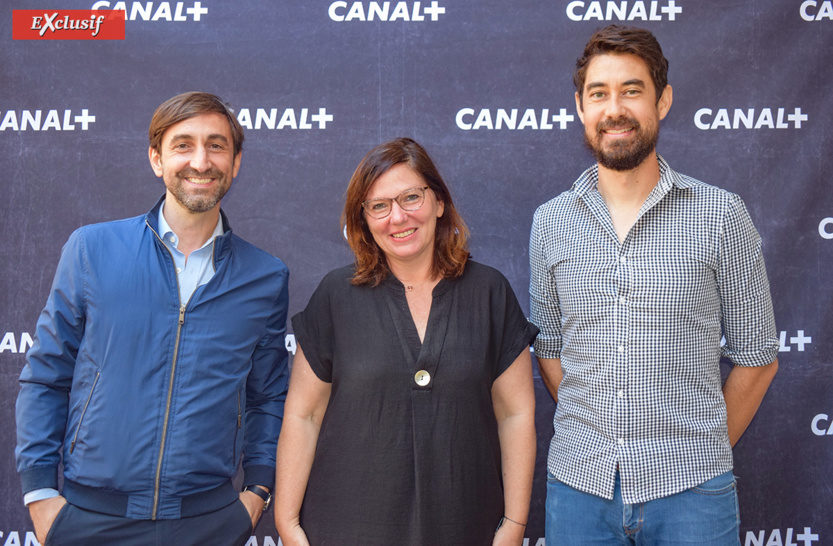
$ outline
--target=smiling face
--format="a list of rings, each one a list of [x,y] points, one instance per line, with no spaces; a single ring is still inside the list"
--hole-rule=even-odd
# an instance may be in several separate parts
[[[231,130],[228,120],[219,113],[206,113],[184,120],[171,126],[165,131],[158,151],[151,147],[149,151],[150,163],[156,175],[163,178],[167,191],[166,203],[171,204],[175,203],[190,213],[204,213],[215,209],[228,190],[239,169],[241,154],[234,155]]]
[[[644,61],[635,55],[625,54],[603,54],[593,57],[588,66],[582,95],[576,94],[576,103],[579,116],[585,127],[585,142],[601,166],[617,171],[628,171],[638,167],[654,152],[658,138],[660,120],[664,118],[670,108],[672,97],[671,86],[666,86],[658,101],[649,69]]]
[[[384,218],[377,219],[364,215],[370,232],[376,243],[384,254],[389,264],[432,264],[437,220],[444,214],[444,203],[437,200],[433,191],[428,188],[425,192],[425,201],[419,209],[412,211],[404,211],[395,200],[389,215]],[[365,200],[381,198],[395,198],[405,190],[427,186],[426,182],[406,164],[397,164],[375,181],[366,195]]]

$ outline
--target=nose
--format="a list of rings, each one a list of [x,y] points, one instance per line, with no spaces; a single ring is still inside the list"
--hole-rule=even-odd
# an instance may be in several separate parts
[[[611,118],[617,118],[621,117],[625,114],[626,110],[623,103],[621,99],[617,94],[613,94],[607,102],[607,116]]]
[[[190,164],[192,168],[200,172],[207,170],[210,166],[210,164],[207,149],[203,146],[196,146],[194,150],[193,154],[191,158]]]
[[[394,200],[392,203],[392,206],[390,216],[391,222],[395,224],[400,224],[406,221],[408,217],[407,213],[408,212],[401,208],[398,202]]]

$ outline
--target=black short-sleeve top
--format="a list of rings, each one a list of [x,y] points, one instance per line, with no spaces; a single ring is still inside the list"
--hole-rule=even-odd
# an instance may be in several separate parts
[[[378,287],[352,286],[353,265],[332,271],[321,282],[304,311],[292,317],[295,335],[315,374],[332,387],[301,512],[301,523],[312,545],[490,545],[503,511],[500,449],[491,395],[492,384],[533,341],[539,330],[527,321],[507,280],[494,268],[469,261],[461,278],[440,281],[435,288],[424,340],[421,344],[407,303],[404,286],[391,274]]]

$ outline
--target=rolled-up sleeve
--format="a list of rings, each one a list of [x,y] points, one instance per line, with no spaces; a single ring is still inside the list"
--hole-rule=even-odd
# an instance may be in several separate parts
[[[541,207],[534,215],[529,244],[530,268],[530,321],[541,330],[534,343],[535,355],[541,358],[559,358],[562,346],[561,325],[561,311],[555,284],[555,280],[548,260],[544,238],[546,217]]]
[[[769,285],[764,262],[761,237],[755,228],[744,204],[740,197],[733,195],[727,206],[721,236],[717,277],[717,282],[720,295],[723,327],[726,342],[721,353],[738,366],[761,366],[769,364],[776,359],[779,348]]]

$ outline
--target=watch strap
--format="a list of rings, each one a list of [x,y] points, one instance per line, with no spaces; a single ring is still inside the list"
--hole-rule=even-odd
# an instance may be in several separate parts
[[[254,493],[264,501],[263,511],[266,511],[271,501],[272,497],[271,493],[261,486],[257,485],[251,485],[244,488],[244,491],[248,491]]]

